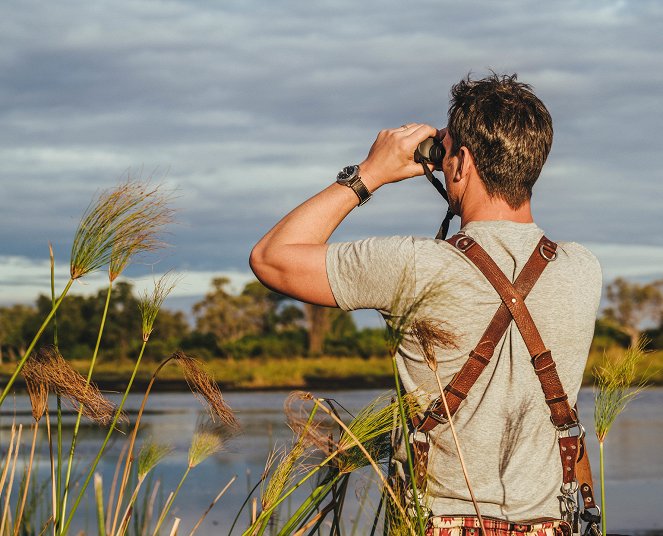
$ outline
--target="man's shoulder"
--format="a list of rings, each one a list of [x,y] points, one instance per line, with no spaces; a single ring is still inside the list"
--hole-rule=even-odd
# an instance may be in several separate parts
[[[563,256],[574,263],[580,265],[584,265],[589,269],[601,271],[600,263],[597,258],[587,247],[575,242],[570,242],[562,241],[558,243],[558,254]]]

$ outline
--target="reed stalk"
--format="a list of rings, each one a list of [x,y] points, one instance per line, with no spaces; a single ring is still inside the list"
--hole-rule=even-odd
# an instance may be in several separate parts
[[[159,364],[153,373],[143,395],[142,401],[129,440],[122,478],[119,486],[117,502],[110,531],[111,535],[115,533],[125,489],[127,484],[133,457],[133,450],[144,411],[153,386],[161,370],[169,363],[176,362],[181,366],[188,384],[192,392],[207,403],[210,417],[214,420],[218,419],[235,429],[238,425],[230,409],[224,401],[218,386],[204,370],[198,365],[196,361],[180,352],[175,352]]]
[[[181,519],[176,517],[175,519],[172,527],[169,536],[175,536],[178,534],[177,533]]]
[[[629,403],[647,387],[649,380],[649,371],[639,372],[640,366],[647,356],[644,348],[646,341],[642,340],[635,346],[629,347],[623,354],[615,359],[609,359],[606,354],[601,365],[594,370],[595,384],[594,390],[595,408],[594,412],[595,430],[599,445],[600,466],[601,514],[602,533],[607,534],[606,512],[607,508],[605,491],[604,458],[604,445],[609,432],[617,418],[626,408]]]
[[[242,512],[248,503],[250,502],[251,498],[266,477],[266,475],[264,471],[258,482],[250,489],[248,491],[244,501],[238,510],[234,518],[228,533],[228,536],[231,536],[234,529],[237,523]],[[246,485],[251,485],[248,481]]]
[[[118,482],[120,468],[125,457],[127,454],[129,445],[125,443],[121,450],[116,463],[110,490],[109,493],[109,497],[107,507],[107,517],[105,527],[106,532],[112,534],[114,533],[115,527],[111,527],[111,512],[113,509],[113,502],[115,494],[115,490]]]
[[[251,523],[254,528],[254,534],[262,534],[265,530],[274,511],[270,508],[277,502],[283,491],[286,487],[292,484],[292,478],[296,464],[304,454],[306,449],[305,441],[309,432],[310,428],[315,426],[314,421],[317,410],[315,406],[310,413],[305,424],[299,432],[296,440],[290,451],[284,453],[281,458],[267,484],[261,491],[261,503],[262,511],[260,515],[260,524]],[[269,472],[270,467],[276,460],[275,454],[269,458],[260,481],[264,482],[265,477]]]
[[[25,484],[21,500],[14,523],[14,531],[13,536],[18,536],[20,529],[26,502],[31,479],[35,448],[36,444],[38,428],[38,422],[33,423],[33,432],[31,444],[31,448],[25,477]]]
[[[392,365],[394,373],[394,379],[398,403],[399,415],[401,427],[403,434],[403,439],[405,446],[408,471],[410,478],[410,483],[414,500],[415,509],[417,520],[417,525],[420,536],[423,536],[425,532],[424,522],[424,518],[419,499],[419,493],[416,482],[416,475],[413,460],[412,450],[410,446],[409,427],[408,417],[405,413],[395,353],[392,356]]]
[[[51,496],[52,520],[56,520],[57,510],[57,502],[58,500],[57,495],[55,471],[55,461],[53,451],[53,440],[49,412],[47,411],[45,415],[46,421],[47,435],[49,450],[49,456],[50,466]],[[56,532],[56,525],[53,521],[53,534],[55,536]]]
[[[56,415],[57,429],[57,477],[53,479],[53,536],[56,536],[57,530],[58,516],[61,498],[61,483],[62,451],[62,412],[61,397],[59,393],[56,394],[56,403],[57,411]],[[49,241],[50,278],[52,307],[54,308],[56,302],[54,265],[55,265],[53,248]],[[51,460],[52,470],[52,476],[55,476],[52,439],[50,433],[50,421],[48,411],[46,414],[49,433],[49,452]],[[57,350],[59,345],[58,332],[57,314],[53,314],[53,345]]]
[[[98,536],[106,536],[104,521],[105,517],[104,513],[103,492],[103,482],[102,477],[99,473],[95,473],[94,478],[94,490],[97,518],[97,524]]]
[[[150,442],[143,445],[139,454],[138,467],[138,481],[128,503],[118,529],[117,535],[122,536],[127,530],[134,504],[137,498],[139,492],[147,476],[158,463],[171,451],[170,447],[155,444]],[[115,536],[115,532],[112,532],[113,536]]]
[[[81,404],[78,411],[73,431],[64,483],[64,495],[62,501],[62,509],[65,510],[67,502],[71,475],[75,451],[78,438],[79,429],[84,408],[83,404]],[[95,346],[89,367],[86,379],[86,388],[89,386],[96,361],[107,318],[107,313],[109,308],[112,290],[112,280],[110,280],[106,298]]]
[[[165,519],[190,471],[212,455],[220,451],[223,445],[218,428],[213,423],[203,422],[194,434],[188,454],[188,464],[178,485],[163,509],[153,534],[156,536],[161,525]]]
[[[306,475],[289,489],[272,505],[261,513],[256,521],[257,523],[262,521],[263,516],[270,516],[278,506],[311,478],[316,475],[319,470],[323,468],[341,452],[337,450],[329,455],[320,462],[310,469]],[[243,536],[250,536],[255,534],[256,527],[253,524],[243,532]]]
[[[472,487],[459,440],[446,398],[446,394],[441,382],[438,372],[438,363],[434,352],[435,348],[457,347],[454,336],[443,328],[440,322],[430,319],[425,320],[417,320],[413,323],[412,332],[419,345],[429,369],[433,372],[445,410],[456,449],[463,474],[480,526],[482,535],[486,535],[483,519]]]
[[[70,514],[66,517],[66,521],[59,534],[64,536],[73,519],[74,514],[84,494],[119,419],[137,373],[159,311],[164,301],[175,285],[177,280],[170,274],[166,274],[157,281],[151,294],[145,293],[138,302],[142,321],[142,343],[140,351],[121,401],[118,406],[105,438],[88,472],[85,480],[79,492]],[[63,519],[66,513],[63,506]]]
[[[0,522],[0,534],[5,534],[5,525],[9,523],[10,500],[13,486],[15,473],[22,434],[22,425],[19,425],[15,438],[15,445],[12,460],[8,455],[8,463],[11,462],[11,469],[6,489],[4,489],[5,497],[5,502],[3,510],[2,518]],[[3,481],[5,476],[3,475]]]
[[[391,308],[392,315],[387,323],[387,329],[386,336],[387,344],[392,361],[396,391],[399,401],[399,412],[407,456],[407,467],[413,496],[419,534],[423,535],[425,531],[424,523],[425,517],[422,510],[419,498],[419,491],[416,484],[416,478],[409,437],[409,422],[402,408],[402,397],[396,359],[399,348],[407,333],[411,331],[417,318],[428,305],[441,297],[443,293],[443,287],[435,281],[423,288],[420,292],[416,292],[416,286],[412,283],[413,279],[407,270],[402,275]]]
[[[312,528],[315,530],[315,527],[319,526],[319,525],[329,513],[334,510],[335,502],[332,502],[320,511],[310,520],[293,534],[293,536],[301,536],[308,530]]]
[[[210,455],[217,451],[221,446],[214,446],[210,448],[208,445],[202,445],[193,446],[196,442],[196,437],[194,434],[194,441],[190,450],[189,458],[189,462],[174,492],[170,494],[169,498],[162,510],[153,533],[153,536],[157,535],[159,530],[179,493],[180,490],[192,469]],[[203,451],[195,454],[192,460],[192,451],[197,448]],[[203,442],[207,441],[208,438],[204,438]]]
[[[82,499],[97,466],[103,454],[122,412],[125,403],[134,381],[148,341],[143,341],[140,351],[128,383],[120,403],[118,406],[105,438],[96,456],[89,469],[86,477],[72,506],[72,510],[66,517],[66,522],[59,532],[60,536],[64,536],[67,532],[72,521],[75,513]],[[62,511],[64,519],[66,513],[64,507]]]
[[[337,423],[352,440],[355,446],[360,449],[375,472],[384,487],[402,516],[412,534],[416,533],[410,522],[409,518],[394,491],[386,479],[382,472],[373,458],[362,443],[347,425],[322,403],[321,399],[314,398],[313,400],[316,405]]]
[[[237,475],[234,475],[225,486],[213,500],[205,511],[198,520],[189,534],[189,536],[193,536],[204,520],[216,504],[223,496],[237,478]]]
[[[4,486],[6,479],[7,474],[10,466],[14,448],[14,442],[16,434],[16,429],[15,422],[13,422],[10,431],[10,436],[8,449],[3,464],[2,474],[0,476],[0,490],[4,490]],[[0,534],[2,533],[0,530]]]
[[[338,482],[342,475],[338,472],[332,476],[314,489],[306,499],[290,517],[290,518],[277,534],[277,536],[289,536],[299,524],[306,520],[320,503],[328,496],[332,489]],[[334,506],[332,502],[331,509],[333,510]]]

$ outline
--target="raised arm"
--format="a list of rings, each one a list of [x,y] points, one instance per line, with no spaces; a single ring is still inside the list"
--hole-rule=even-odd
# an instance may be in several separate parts
[[[327,241],[335,229],[358,203],[358,197],[351,188],[334,183],[290,212],[269,231],[253,248],[250,258],[250,265],[257,278],[269,288],[302,301],[327,306],[337,306],[328,281],[326,269]],[[380,186],[422,174],[421,165],[414,162],[413,155],[418,143],[435,134],[435,128],[422,124],[409,124],[395,129],[380,131],[367,157],[360,165],[360,177],[370,192],[377,190]]]

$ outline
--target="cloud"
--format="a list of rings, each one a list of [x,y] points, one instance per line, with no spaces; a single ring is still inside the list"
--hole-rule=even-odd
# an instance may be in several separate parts
[[[50,296],[50,261],[34,261],[26,257],[8,256],[0,256],[0,305],[19,303],[33,303],[39,294]],[[250,281],[256,278],[248,271],[182,271],[176,285],[166,302],[166,306],[171,303],[188,303],[202,298],[211,289],[211,279],[223,277],[230,279],[230,291],[239,292]],[[70,293],[85,295],[95,295],[99,290],[108,288],[108,277],[104,271],[93,273],[76,281]],[[124,277],[120,278],[133,284],[135,293],[151,292],[155,282],[164,275],[164,271],[155,270],[150,274]],[[69,278],[68,267],[60,267],[55,270],[55,283],[56,293],[64,287]]]
[[[663,189],[659,168],[660,88],[663,83],[660,55],[663,10],[657,2],[590,1],[542,3],[531,0],[473,3],[344,1],[215,3],[184,1],[61,2],[56,5],[30,0],[0,6],[0,121],[0,159],[0,240],[3,258],[26,258],[35,264],[45,257],[47,240],[54,242],[58,263],[64,264],[78,219],[94,193],[131,173],[155,176],[178,188],[179,226],[172,228],[172,249],[159,266],[199,273],[246,273],[250,246],[288,210],[331,182],[340,167],[363,159],[378,130],[410,120],[444,124],[449,86],[471,70],[480,76],[490,69],[519,73],[522,80],[532,83],[555,119],[555,143],[535,193],[535,217],[552,238],[590,243],[600,248],[623,242],[652,253],[636,255],[624,270],[648,271],[662,244],[660,209]],[[340,227],[334,238],[345,240],[376,234],[434,234],[441,217],[441,202],[422,178],[385,189]],[[151,266],[134,271],[149,275]]]

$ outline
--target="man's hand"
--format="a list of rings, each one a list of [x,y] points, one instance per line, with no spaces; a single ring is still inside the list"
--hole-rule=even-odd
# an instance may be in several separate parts
[[[360,165],[360,174],[363,181],[370,191],[374,191],[384,184],[400,181],[407,178],[422,175],[422,169],[421,164],[414,162],[414,153],[419,143],[429,137],[433,137],[437,132],[434,127],[424,124],[411,123],[395,129],[384,130],[379,133],[369,152],[368,156]]]

